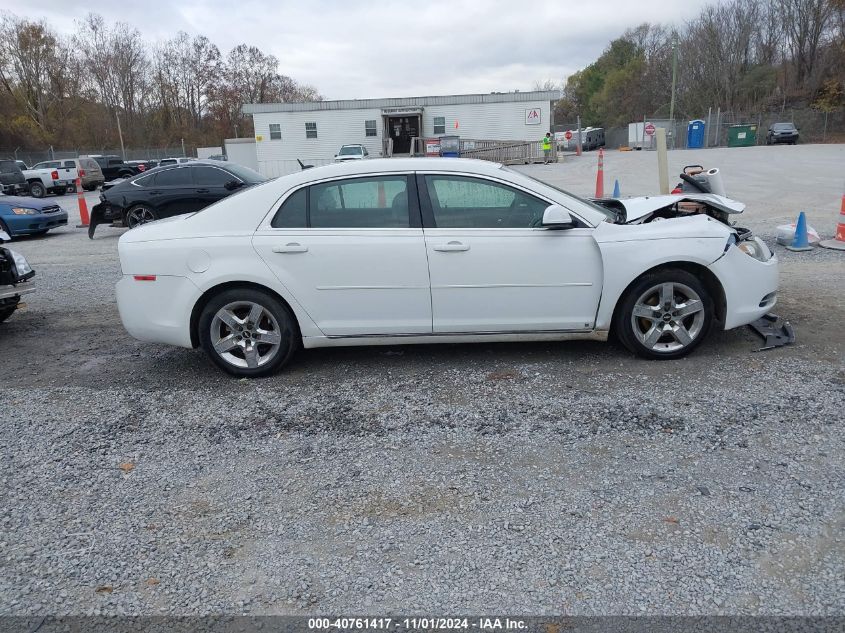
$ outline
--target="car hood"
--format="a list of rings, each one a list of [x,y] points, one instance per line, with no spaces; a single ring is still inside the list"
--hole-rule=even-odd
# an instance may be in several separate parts
[[[57,206],[56,202],[52,199],[48,200],[41,200],[30,197],[10,196],[0,196],[0,205],[5,205],[35,209],[41,211],[45,209]]]
[[[738,214],[743,212],[746,205],[740,202],[719,195],[701,193],[703,194],[692,194],[649,196],[618,199],[597,199],[593,202],[612,209],[624,209],[626,223],[634,222],[649,214],[680,202],[696,202],[706,204],[726,214]]]

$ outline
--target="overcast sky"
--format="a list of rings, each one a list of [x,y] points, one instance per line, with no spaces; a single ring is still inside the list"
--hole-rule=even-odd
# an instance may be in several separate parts
[[[535,80],[562,79],[595,60],[612,38],[643,22],[681,22],[695,14],[707,0],[542,0],[421,0],[417,2],[377,0],[312,0],[293,2],[282,0],[83,0],[1,0],[0,8],[31,18],[43,17],[58,31],[68,33],[74,29],[73,21],[91,11],[102,14],[108,21],[125,21],[137,28],[150,43],[170,38],[179,30],[208,36],[224,53],[242,41],[279,57],[281,72],[316,87],[326,99],[369,98],[486,92],[530,89]]]

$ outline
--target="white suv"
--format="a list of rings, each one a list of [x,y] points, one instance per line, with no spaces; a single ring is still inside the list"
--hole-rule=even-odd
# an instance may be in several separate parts
[[[351,160],[361,160],[367,158],[369,155],[366,148],[362,145],[358,144],[350,144],[348,145],[343,145],[338,153],[334,158],[335,162],[343,162]]]

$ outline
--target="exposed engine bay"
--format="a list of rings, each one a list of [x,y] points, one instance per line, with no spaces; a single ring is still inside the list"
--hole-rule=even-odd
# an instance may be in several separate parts
[[[668,219],[698,215],[707,215],[739,231],[746,229],[737,229],[731,220],[731,216],[739,214],[746,208],[744,204],[716,194],[680,194],[621,199],[595,199],[594,202],[614,212],[617,224],[641,224]]]

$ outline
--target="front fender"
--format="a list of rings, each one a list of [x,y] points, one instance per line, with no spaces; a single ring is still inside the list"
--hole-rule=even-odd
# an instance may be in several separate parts
[[[723,255],[731,229],[715,220],[705,220],[704,215],[696,218],[680,218],[643,225],[614,225],[604,224],[597,228],[595,237],[601,251],[604,265],[604,275],[603,290],[596,316],[596,329],[610,329],[614,310],[622,294],[631,283],[650,269],[675,262],[690,263],[708,267]]]

